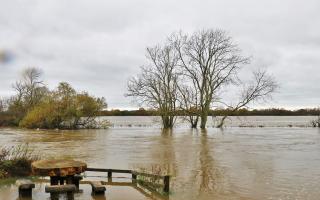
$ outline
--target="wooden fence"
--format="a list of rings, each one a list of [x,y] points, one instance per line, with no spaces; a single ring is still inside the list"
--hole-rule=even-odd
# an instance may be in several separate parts
[[[107,172],[108,174],[108,178],[112,178],[112,173],[118,173],[131,174],[132,176],[132,180],[137,180],[137,176],[148,177],[159,180],[162,180],[163,182],[163,191],[167,193],[169,193],[170,187],[170,176],[167,175],[165,176],[158,175],[141,172],[139,172],[131,170],[113,169],[92,168],[91,168],[87,168],[86,171],[103,172]]]

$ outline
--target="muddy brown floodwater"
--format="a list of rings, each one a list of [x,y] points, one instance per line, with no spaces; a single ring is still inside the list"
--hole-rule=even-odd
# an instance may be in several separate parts
[[[156,170],[161,173],[172,175],[170,199],[175,200],[244,199],[304,199],[317,200],[320,196],[320,129],[305,127],[290,127],[239,128],[232,127],[222,130],[209,127],[206,131],[194,130],[184,127],[179,127],[171,131],[163,131],[157,127],[140,125],[138,126],[118,126],[104,130],[54,131],[43,131],[8,129],[0,129],[0,146],[27,143],[46,158],[71,158],[84,161],[91,167],[127,169],[141,169]],[[120,199],[124,200],[157,199],[152,193],[148,195],[129,186],[107,186],[106,200],[113,200]],[[1,184],[0,189],[0,199],[9,200],[17,198],[17,187],[12,184]],[[44,193],[44,183],[38,182],[33,194],[36,200],[49,199],[49,195]],[[81,185],[82,193],[76,194],[75,199],[92,199],[89,185]],[[104,179],[101,174],[87,173],[86,179]],[[116,179],[123,182],[130,181],[127,177],[119,174]]]

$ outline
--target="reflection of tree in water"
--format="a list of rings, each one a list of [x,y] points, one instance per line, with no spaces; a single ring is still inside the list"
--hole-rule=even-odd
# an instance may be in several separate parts
[[[159,165],[162,175],[172,175],[176,174],[176,168],[174,163],[176,162],[176,158],[174,146],[174,141],[172,129],[162,129],[160,139],[158,140],[158,144],[154,144],[154,145],[151,150],[152,156],[154,161]]]
[[[161,176],[168,175],[174,177],[176,173],[175,158],[174,140],[172,130],[167,129],[163,129],[157,137],[152,139],[152,143],[150,144],[148,153],[151,158],[147,159],[153,161],[150,163],[139,163],[131,164],[130,167],[135,170],[139,172],[143,172],[156,175],[163,175]],[[140,176],[138,178],[140,187],[144,190],[148,190],[147,194],[137,187],[134,187],[137,189],[147,197],[151,199],[159,199],[163,200],[164,199],[168,200],[171,197],[164,193],[163,192],[163,180],[155,177],[148,177]],[[170,191],[172,191],[172,184],[170,184]],[[172,183],[172,177],[170,182]]]
[[[174,164],[175,162],[175,157],[174,140],[172,130],[166,129],[162,129],[159,136],[155,136],[158,138],[154,138],[149,148],[149,156],[152,158],[148,159],[148,161],[152,160],[152,163],[136,163],[131,165],[134,169],[145,170],[143,171],[154,172],[155,174],[164,175],[171,175],[175,174]]]
[[[158,175],[169,175],[173,177],[175,176],[177,170],[175,165],[176,159],[175,151],[174,146],[174,140],[172,130],[168,129],[165,129],[161,130],[160,135],[156,136],[158,138],[154,138],[149,148],[149,156],[152,157],[148,161],[152,160],[152,163],[136,163],[131,165],[132,168],[140,172],[144,172],[153,174]],[[162,183],[162,180],[156,179],[152,179],[150,180],[146,180],[156,183]],[[161,189],[162,191],[162,186]]]
[[[198,155],[197,155],[199,159],[195,167],[196,168],[193,172],[191,178],[194,183],[194,185],[199,187],[198,190],[198,195],[200,195],[212,193],[219,193],[223,186],[223,172],[221,168],[217,166],[217,164],[212,156],[212,152],[209,151],[213,149],[211,146],[209,141],[208,140],[207,130],[201,130],[200,137],[199,150]]]
[[[174,141],[172,129],[163,129],[161,133],[161,138],[160,142],[161,146],[163,146],[162,151],[163,159],[164,157],[163,161],[169,164],[173,164],[171,163],[175,162],[175,156]]]

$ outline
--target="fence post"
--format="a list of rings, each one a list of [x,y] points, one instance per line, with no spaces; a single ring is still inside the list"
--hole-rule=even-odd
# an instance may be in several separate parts
[[[132,179],[136,180],[137,179],[137,175],[134,173],[132,173]]]
[[[136,180],[137,182],[136,178],[137,180],[137,176],[133,171],[132,173],[132,183],[135,184],[137,183]]]
[[[167,192],[168,194],[170,187],[170,176],[164,176],[164,190],[163,188],[164,192]]]
[[[108,178],[112,178],[112,171],[108,171]]]

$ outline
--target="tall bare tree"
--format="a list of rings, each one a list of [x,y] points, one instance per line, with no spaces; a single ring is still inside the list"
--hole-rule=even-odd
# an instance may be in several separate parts
[[[214,98],[218,91],[225,85],[234,81],[237,77],[237,73],[242,65],[248,63],[248,58],[242,56],[240,51],[229,36],[224,31],[218,30],[204,30],[195,33],[189,36],[189,35],[181,33],[173,35],[170,40],[174,45],[179,56],[180,66],[182,67],[183,75],[189,78],[189,81],[194,84],[198,98],[199,113],[201,120],[200,128],[205,128],[209,111]]]
[[[43,80],[41,80],[42,72],[41,70],[37,68],[32,67],[24,70],[22,74],[22,84],[24,85],[25,89],[25,100],[27,104],[30,108],[37,104],[41,99],[41,96],[42,98],[44,92],[46,92],[46,88],[44,86]]]
[[[39,102],[40,99],[46,89],[44,86],[43,82],[41,79],[42,74],[41,70],[33,67],[29,67],[31,68],[27,68],[22,72],[21,77],[21,79],[14,84],[13,87],[16,91],[17,93],[16,98],[17,96],[17,101],[24,101],[27,107],[32,107]]]
[[[17,116],[17,121],[19,121],[25,114],[29,110],[31,110],[34,106],[40,102],[43,96],[47,93],[47,89],[41,79],[42,74],[41,70],[33,67],[31,67],[24,70],[23,70],[21,75],[21,79],[15,82],[12,87],[16,90],[16,95],[12,96],[9,101],[9,108],[10,112],[14,113],[15,116]]]
[[[241,84],[242,88],[240,95],[239,101],[234,105],[228,105],[224,102],[221,102],[224,104],[233,112],[245,107],[248,107],[248,104],[259,101],[268,100],[278,87],[278,85],[274,78],[265,71],[258,70],[253,72],[253,79],[247,84]],[[218,126],[219,128],[223,126],[225,120],[228,116],[226,115],[224,116],[223,116]]]
[[[158,109],[163,121],[164,127],[172,127],[178,109],[190,123],[192,128],[196,128],[200,119],[200,126],[203,130],[206,126],[207,118],[210,110],[220,97],[219,93],[225,90],[227,85],[231,84],[240,85],[244,88],[239,102],[234,106],[227,106],[235,111],[246,106],[251,102],[267,98],[273,93],[277,86],[273,78],[266,74],[266,72],[255,72],[253,81],[248,85],[242,85],[240,79],[238,78],[239,70],[249,63],[249,58],[242,56],[240,49],[224,31],[220,30],[209,30],[198,31],[191,35],[183,34],[182,32],[172,35],[168,39],[163,47],[158,46],[147,49],[148,56],[147,57],[151,62],[151,66],[142,68],[142,73],[138,76],[130,80],[128,84],[129,96],[139,97],[140,102],[154,108]],[[224,120],[227,116],[224,116],[221,125]]]
[[[161,117],[164,128],[172,128],[174,124],[176,117],[177,100],[178,80],[178,74],[176,73],[176,69],[179,59],[178,55],[173,47],[169,45],[165,45],[163,46],[156,46],[151,48],[147,48],[147,58],[150,63],[149,66],[141,68],[141,73],[137,76],[130,79],[128,83],[128,92],[127,96],[136,97],[140,104],[157,109]]]

